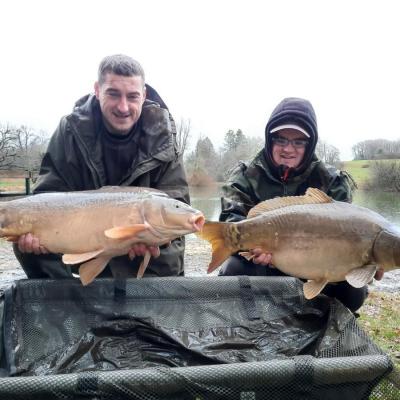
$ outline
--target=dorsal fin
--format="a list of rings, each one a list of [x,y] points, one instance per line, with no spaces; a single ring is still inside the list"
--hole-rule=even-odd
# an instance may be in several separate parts
[[[306,192],[303,196],[296,196],[280,197],[268,200],[261,202],[251,209],[250,210],[246,218],[252,218],[261,214],[277,209],[290,206],[297,205],[314,204],[318,204],[329,203],[333,201],[327,194],[318,189],[314,188],[308,188]]]

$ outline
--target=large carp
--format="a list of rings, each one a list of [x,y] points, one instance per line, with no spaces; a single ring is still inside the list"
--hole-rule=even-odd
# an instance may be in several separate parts
[[[30,233],[39,238],[39,242],[51,252],[63,254],[62,260],[66,264],[82,264],[79,270],[81,281],[85,285],[91,282],[105,267],[112,257],[123,255],[128,253],[133,244],[140,243],[159,246],[181,236],[198,231],[203,227],[204,217],[201,212],[180,201],[170,198],[163,192],[154,189],[126,187],[107,187],[97,190],[74,192],[60,192],[39,194],[21,199],[0,203],[0,236],[10,241],[17,241],[19,236]],[[151,254],[147,253],[137,275],[143,275]]]
[[[400,231],[382,216],[368,209],[347,203],[335,201],[318,189],[309,188],[305,195],[280,198],[265,201],[252,208],[245,220],[233,223],[213,222],[206,222],[202,231],[197,234],[211,243],[213,254],[208,269],[209,273],[218,267],[232,254],[242,250],[247,250],[241,254],[250,260],[252,254],[246,251],[260,247],[265,253],[272,253],[273,265],[286,274],[308,280],[303,287],[305,298],[310,299],[318,295],[328,282],[346,281],[351,285],[358,288],[363,286],[373,279],[378,265],[386,271],[400,267]]]

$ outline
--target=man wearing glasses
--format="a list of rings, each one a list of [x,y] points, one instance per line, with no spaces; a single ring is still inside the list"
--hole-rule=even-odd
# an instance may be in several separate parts
[[[316,117],[313,107],[309,101],[301,98],[285,98],[276,107],[272,113],[265,129],[265,146],[248,165],[241,162],[232,172],[227,182],[223,187],[224,196],[221,200],[221,221],[235,222],[244,219],[251,208],[262,201],[276,197],[304,195],[308,187],[319,188],[337,201],[352,202],[352,192],[355,186],[353,181],[346,172],[329,169],[315,156],[315,150],[318,138],[318,133]],[[250,261],[238,255],[231,256],[223,265],[219,275],[281,276],[285,274],[270,265],[274,257],[269,253],[264,253],[259,249],[253,249],[254,258]],[[337,298],[352,311],[356,311],[363,303],[368,293],[367,287],[355,288],[345,281],[326,286],[322,293]],[[378,270],[376,278],[381,280],[383,273]]]

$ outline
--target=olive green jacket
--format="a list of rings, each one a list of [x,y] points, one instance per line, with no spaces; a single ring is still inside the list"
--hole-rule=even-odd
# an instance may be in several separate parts
[[[99,133],[102,122],[99,104],[94,95],[88,95],[78,101],[72,113],[62,118],[58,127],[52,137],[42,162],[38,179],[34,189],[34,193],[53,191],[71,191],[95,189],[108,185],[103,160],[103,151]],[[190,202],[187,182],[182,160],[177,150],[175,124],[168,110],[160,107],[157,103],[146,100],[143,107],[141,116],[138,122],[140,138],[138,142],[138,152],[131,167],[120,181],[120,186],[142,186],[154,188],[164,191],[172,197],[187,203]],[[146,274],[156,276],[184,275],[184,238],[176,239],[170,246],[161,249],[161,255],[156,259],[150,261]],[[114,276],[135,276],[142,257],[137,257],[131,262],[126,255],[112,259],[109,265]],[[15,248],[18,258],[29,276],[42,277],[41,273],[34,268],[41,268],[41,258],[25,254],[21,256]],[[59,276],[59,272],[52,274],[46,272],[43,277]],[[57,257],[60,267],[66,268]],[[46,270],[53,269],[46,265]]]
[[[336,200],[351,202],[352,198],[352,191],[355,187],[354,182],[350,176],[344,171],[331,171],[319,160],[314,155],[309,166],[302,174],[292,177],[286,182],[282,182],[273,175],[268,166],[265,159],[264,150],[261,150],[248,166],[241,162],[232,172],[227,182],[223,187],[223,196],[221,200],[221,210],[220,220],[231,222],[241,220],[245,218],[249,210],[261,201],[278,197],[286,196],[303,195],[308,188],[312,187],[320,189]]]

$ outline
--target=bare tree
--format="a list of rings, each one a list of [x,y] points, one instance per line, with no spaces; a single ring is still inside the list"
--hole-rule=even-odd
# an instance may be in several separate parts
[[[319,140],[316,146],[316,148],[315,152],[318,157],[319,158],[325,163],[331,165],[335,165],[340,162],[340,151],[334,146],[322,140]]]
[[[221,165],[224,169],[219,173],[225,180],[233,167],[237,165],[239,161],[250,161],[264,146],[264,138],[258,137],[247,137],[240,128],[235,132],[234,130],[230,130],[225,134],[224,143],[220,150],[221,156]]]
[[[379,190],[396,192],[400,192],[400,163],[395,160],[391,161],[374,161],[371,166],[371,178],[369,184],[369,188],[375,190]]]
[[[191,123],[190,119],[185,119],[181,118],[180,122],[176,125],[177,131],[176,139],[177,143],[178,151],[180,155],[183,155],[185,151],[187,148],[190,136],[191,124]]]
[[[41,160],[41,156],[43,152],[46,141],[43,137],[38,134],[31,128],[23,125],[16,129],[16,136],[17,154],[15,162],[15,168],[17,169],[29,171],[37,170],[40,164]]]
[[[19,127],[16,127],[9,125],[4,126],[0,124],[0,170],[19,170],[34,171],[38,170],[48,141],[47,135],[42,131],[38,133],[31,128],[23,125]]]
[[[15,130],[11,126],[7,124],[8,125],[0,125],[0,170],[7,170],[11,169],[15,162],[17,152],[16,145],[16,137]]]
[[[400,140],[392,141],[384,139],[374,139],[372,140],[367,140],[360,142],[356,143],[352,148],[353,153],[356,160],[362,160],[385,159],[396,159],[400,157]]]

